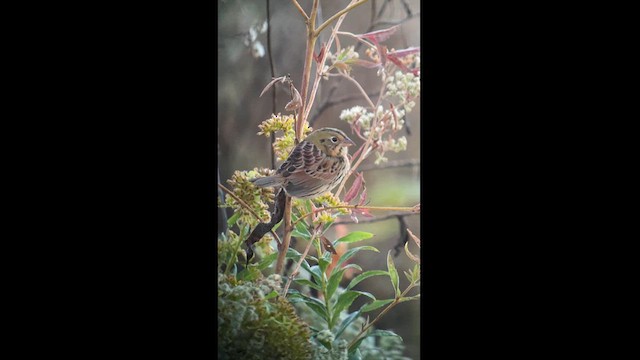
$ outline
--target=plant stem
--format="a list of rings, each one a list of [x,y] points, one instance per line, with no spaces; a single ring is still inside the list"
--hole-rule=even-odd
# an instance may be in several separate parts
[[[286,296],[288,290],[294,277],[298,274],[302,262],[303,262],[307,255],[310,249],[312,242],[313,241],[315,237],[312,237],[310,241],[308,243],[300,259],[293,270],[292,274],[288,277],[288,280],[283,290],[282,295],[282,296]]]
[[[218,186],[220,188],[235,200],[243,207],[249,211],[255,218],[262,223],[263,223],[262,219],[260,218],[258,214],[254,212],[254,210],[250,208],[248,204],[247,204],[241,199],[234,194],[228,189],[219,183]],[[271,233],[280,245],[281,241],[278,235],[272,230],[270,230]]]
[[[412,213],[417,213],[420,211],[415,209],[417,207],[394,207],[372,206],[348,205],[344,205],[342,206],[324,207],[316,209],[309,213],[302,215],[297,221],[292,224],[292,229],[295,225],[306,217],[313,213],[316,213],[322,211],[333,209],[356,209],[379,210],[402,211],[408,211]]]
[[[275,270],[275,274],[281,274],[283,269],[284,261],[285,260],[287,251],[289,247],[292,234],[291,217],[291,198],[287,195],[285,200],[284,217],[284,238],[280,247],[277,259]]]
[[[400,301],[414,286],[414,284],[410,284],[401,295],[396,297],[393,302],[392,302],[384,309],[378,315],[374,320],[365,326],[353,340],[349,343],[348,348],[351,348],[364,333],[379,320],[389,311],[396,305],[400,302]]]
[[[332,22],[344,14],[345,14],[355,8],[367,2],[369,0],[362,0],[354,2],[353,2],[348,6],[342,10],[332,16],[321,25],[315,30],[314,35],[316,36],[323,30]]]

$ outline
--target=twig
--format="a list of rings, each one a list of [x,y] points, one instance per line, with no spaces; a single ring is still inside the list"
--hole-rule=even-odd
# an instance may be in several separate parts
[[[302,8],[298,2],[297,0],[292,0],[293,3],[298,10],[306,20],[309,20],[309,17],[306,13]]]
[[[394,307],[399,303],[401,298],[405,297],[406,294],[416,285],[410,284],[401,295],[396,297],[393,302],[392,302],[378,314],[378,315],[372,322],[367,324],[358,334],[349,344],[348,347],[349,348],[356,343],[359,338],[380,319],[390,310]]]
[[[222,218],[222,233],[226,233],[228,229],[227,223],[228,219],[226,211],[226,208],[222,207],[219,207],[219,213],[221,214]],[[222,204],[224,204],[225,203],[224,192],[220,189],[218,189],[218,195]],[[218,166],[217,171],[217,180],[219,184],[221,182],[220,177],[220,171]]]
[[[292,234],[291,217],[291,197],[285,195],[286,197],[285,201],[284,214],[284,238],[280,247],[279,246],[279,251],[276,264],[275,271],[276,274],[281,274],[283,269],[284,262],[290,243]]]
[[[374,206],[348,205],[336,206],[324,207],[313,210],[312,212],[301,215],[299,219],[292,224],[292,227],[294,227],[303,219],[311,214],[314,214],[322,211],[334,209],[352,209],[375,210],[387,210],[402,211],[414,213],[420,213],[419,204],[412,207],[396,207]]]
[[[359,219],[358,222],[351,220],[342,220],[334,223],[333,225],[361,224],[364,223],[371,223],[388,220],[394,218],[399,218],[407,216],[419,215],[419,213],[411,212],[412,213],[402,212],[392,212],[383,216]]]
[[[263,221],[257,213],[252,209],[241,199],[234,194],[228,189],[222,185],[223,184],[218,183],[218,187],[223,190],[230,196],[251,213],[259,222],[264,223]],[[277,241],[279,243],[281,242],[279,236],[272,230],[270,230],[271,233]]]
[[[287,292],[294,277],[297,275],[301,265],[309,251],[313,241],[315,238],[315,233],[314,236],[308,242],[307,246],[304,251],[290,276],[288,276],[288,280],[283,290],[282,295],[282,296],[286,296]]]
[[[343,77],[350,81],[358,88],[361,93],[365,98],[374,113],[376,112],[376,108],[366,92],[358,82],[350,76],[343,73],[341,73]]]
[[[365,171],[380,170],[401,167],[416,167],[420,166],[420,159],[405,159],[403,160],[398,160],[390,161],[381,166],[372,165],[362,166],[359,171]]]
[[[361,95],[352,95],[343,97],[332,101],[327,101],[330,99],[331,91],[326,99],[317,107],[316,111],[309,120],[310,125],[325,111],[329,108],[333,106],[341,104],[345,102],[361,99]],[[366,95],[370,97],[375,97],[379,95],[379,93],[374,93]],[[337,79],[341,80],[342,78]]]
[[[323,30],[332,22],[353,9],[367,2],[369,0],[361,0],[351,4],[337,13],[332,16],[321,25],[315,30],[314,35],[316,36]]]
[[[269,57],[269,62],[270,66],[271,76],[273,79],[275,76],[275,71],[271,47],[271,32],[270,9],[270,0],[267,0],[267,31],[267,50]],[[275,152],[272,145],[275,141],[275,135],[272,131],[271,136],[271,142],[269,147],[271,156],[271,165],[272,169],[276,167],[276,159]],[[272,107],[272,114],[276,114],[276,96],[277,98],[276,90],[276,86],[273,86]]]

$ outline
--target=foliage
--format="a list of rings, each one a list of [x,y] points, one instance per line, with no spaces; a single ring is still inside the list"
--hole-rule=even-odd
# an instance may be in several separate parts
[[[406,114],[411,112],[420,93],[420,66],[419,49],[388,50],[382,43],[395,32],[396,27],[358,35],[339,32],[342,16],[336,23],[329,40],[318,55],[311,53],[305,63],[301,93],[290,83],[293,106],[284,109],[296,111],[294,115],[274,114],[260,124],[258,135],[276,136],[272,146],[278,161],[285,160],[299,139],[304,137],[312,130],[305,118],[313,101],[319,82],[337,77],[348,79],[362,92],[366,104],[344,109],[340,117],[364,143],[351,155],[352,171],[343,181],[335,193],[326,193],[311,200],[293,199],[291,207],[284,209],[292,223],[284,225],[285,235],[294,236],[307,246],[303,254],[293,248],[279,247],[279,252],[297,265],[285,279],[276,274],[266,276],[274,267],[278,254],[273,246],[274,240],[268,233],[256,245],[258,260],[245,265],[246,255],[241,246],[258,223],[270,221],[269,207],[274,201],[274,191],[270,188],[258,188],[250,181],[254,178],[273,174],[273,170],[258,168],[248,171],[236,171],[228,182],[231,193],[220,206],[232,209],[234,213],[228,219],[229,230],[218,238],[218,309],[219,357],[231,359],[403,359],[404,346],[400,337],[392,331],[374,328],[379,320],[400,303],[420,299],[420,294],[410,295],[410,291],[420,286],[420,259],[405,247],[407,257],[415,263],[413,269],[404,272],[402,280],[390,252],[386,254],[386,269],[365,270],[351,260],[360,252],[367,252],[375,256],[383,256],[377,248],[365,243],[375,235],[365,231],[353,231],[338,239],[327,239],[327,232],[339,216],[349,215],[357,221],[357,215],[370,216],[364,176],[354,170],[368,157],[375,153],[377,165],[386,162],[386,151],[400,152],[407,149],[407,138],[398,134],[406,124]],[[373,70],[380,81],[380,93],[375,104],[351,75],[354,65]],[[379,300],[373,294],[358,290],[358,284],[374,277],[384,277],[393,290],[393,298]],[[349,36],[366,44],[365,61],[352,45],[341,49],[339,41],[331,51],[333,38],[339,36]],[[307,93],[308,79],[311,75],[310,59],[315,59],[319,71],[315,74],[310,97]],[[348,178],[355,174],[356,178],[341,199],[340,195]],[[361,272],[344,284],[345,274],[349,269]],[[353,309],[356,299],[367,299],[363,305]],[[343,244],[349,249],[336,254],[335,248]],[[313,50],[316,38],[312,36],[307,48]],[[352,1],[342,14],[360,4]],[[275,78],[264,91],[280,82]],[[419,239],[410,233],[415,243],[420,246]],[[315,256],[308,254],[311,247],[315,247]],[[314,29],[315,20],[306,23]],[[369,319],[374,310],[378,315]],[[325,24],[315,29],[325,29]]]
[[[287,359],[294,360],[311,358],[312,347],[309,341],[310,331],[307,324],[299,319],[292,305],[285,299],[276,295],[280,289],[279,275],[274,275],[251,282],[238,281],[232,276],[225,276],[219,273],[218,278],[218,358],[231,360],[240,359],[246,360],[279,359]]]

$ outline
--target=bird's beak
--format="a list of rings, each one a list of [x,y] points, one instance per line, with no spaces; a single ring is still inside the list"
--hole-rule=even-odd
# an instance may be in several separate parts
[[[342,143],[343,143],[343,145],[348,147],[349,146],[357,145],[350,139],[349,138],[345,138]]]

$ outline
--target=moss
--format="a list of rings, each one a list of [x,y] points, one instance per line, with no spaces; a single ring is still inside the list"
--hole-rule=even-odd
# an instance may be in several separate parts
[[[285,299],[279,296],[266,299],[267,295],[280,291],[280,275],[274,275],[258,279],[254,282],[244,282],[219,274],[218,279],[218,359],[251,360],[273,359],[294,360],[311,359],[310,331],[307,324],[298,318],[292,305]]]

